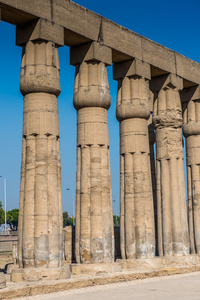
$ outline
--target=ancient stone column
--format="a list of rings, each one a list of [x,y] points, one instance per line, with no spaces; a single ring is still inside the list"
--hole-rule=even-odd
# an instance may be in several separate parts
[[[110,165],[109,150],[108,123],[107,111],[110,106],[110,95],[108,83],[106,66],[112,64],[111,49],[96,42],[71,48],[71,64],[76,66],[76,70],[74,92],[74,106],[77,111],[77,176],[76,199],[76,226],[75,237],[76,259],[77,263],[92,263],[113,262],[114,258],[114,235],[112,205]]]
[[[21,268],[56,268],[62,265],[63,250],[62,243],[62,210],[61,187],[60,142],[58,116],[58,100],[57,98],[60,93],[58,46],[63,44],[63,32],[62,28],[44,20],[34,22],[17,27],[17,44],[23,47],[22,61],[21,66],[20,88],[24,98],[23,127],[22,159],[21,174],[20,202],[19,223],[18,261]]]
[[[151,89],[157,94],[154,106],[153,120],[156,130],[156,160],[157,182],[157,214],[158,236],[158,251],[160,256],[165,255],[185,255],[189,254],[189,243],[188,228],[187,211],[185,189],[184,169],[183,162],[183,144],[181,127],[183,122],[182,117],[182,111],[179,91],[183,88],[183,79],[172,74],[152,78],[150,85]]]
[[[152,188],[149,145],[148,124],[148,120],[150,116],[149,93],[150,65],[139,60],[135,59],[114,65],[114,79],[118,81],[118,89],[116,115],[120,125],[120,206],[120,223],[121,251],[123,259],[155,257],[155,240],[154,217]]]
[[[200,87],[196,86],[186,89],[184,89],[181,94],[182,101],[184,102],[184,112],[183,119],[184,123],[183,128],[183,133],[186,139],[186,145],[187,167],[187,188],[188,194],[189,226],[190,244],[191,254],[200,253]]]
[[[155,156],[154,145],[156,140],[156,136],[154,128],[153,119],[153,111],[154,97],[154,93],[152,93],[149,89],[150,95],[150,116],[148,121],[149,137],[150,156],[151,174],[152,185],[153,197],[154,209],[154,213],[155,233],[155,250],[156,256],[158,253],[158,245],[157,226],[157,202],[156,183],[156,175]]]

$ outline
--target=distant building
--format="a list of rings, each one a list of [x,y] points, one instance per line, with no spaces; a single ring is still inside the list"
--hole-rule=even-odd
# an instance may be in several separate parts
[[[6,231],[5,230],[5,224],[1,224],[0,227],[0,232]],[[9,224],[6,224],[6,230],[10,229],[10,228]]]

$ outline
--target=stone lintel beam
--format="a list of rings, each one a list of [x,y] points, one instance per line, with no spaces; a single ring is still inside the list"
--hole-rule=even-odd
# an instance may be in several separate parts
[[[105,63],[106,66],[111,65],[112,65],[112,50],[109,48],[97,42],[93,42],[89,43],[73,47],[70,48],[70,64],[75,66],[85,61],[85,62],[94,61]]]
[[[150,83],[150,87],[151,91],[155,93],[160,91],[161,89],[165,89],[169,88],[176,89],[179,91],[181,91],[183,88],[183,79],[180,77],[172,73],[164,75],[155,77],[151,79]]]
[[[90,41],[98,41],[101,33],[103,44],[112,49],[113,62],[118,62],[126,60],[133,57],[143,60],[158,70],[159,69],[167,72],[176,74],[185,79],[185,88],[189,81],[200,85],[200,64],[187,58],[182,55],[171,50],[144,37],[113,22],[71,1],[61,0],[56,0],[52,1],[48,0],[34,0],[30,1],[24,0],[17,0],[13,1],[9,0],[0,0],[1,12],[1,16],[2,20],[15,25],[19,25],[37,18],[42,18],[64,27],[65,35],[65,45],[73,46],[89,42]]]
[[[200,100],[200,86],[193,86],[195,87],[186,88],[181,91],[181,99],[182,103],[186,103],[190,101]]]
[[[118,80],[123,78],[125,77],[129,77],[136,76],[143,77],[149,80],[151,79],[151,74],[150,65],[147,63],[135,58],[124,62],[114,64],[113,69],[113,79],[118,81]]]
[[[16,43],[18,46],[22,46],[28,42],[29,41],[38,41],[36,40],[50,41],[54,43],[58,46],[63,46],[64,44],[64,28],[59,25],[56,24],[47,20],[42,19],[38,19],[38,20],[33,21],[20,25],[17,26],[16,33]]]

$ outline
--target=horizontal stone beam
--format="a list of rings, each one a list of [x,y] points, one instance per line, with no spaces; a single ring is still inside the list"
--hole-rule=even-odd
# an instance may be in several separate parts
[[[185,57],[173,51],[115,23],[75,3],[68,0],[34,0],[30,1],[24,0],[0,0],[1,16],[2,20],[15,25],[21,24],[39,18],[43,18],[63,27],[65,31],[64,35],[65,39],[65,45],[72,46],[92,41],[100,41],[105,45],[112,48],[113,61],[114,63],[133,58],[139,59],[151,65],[152,76],[161,75],[167,73],[172,73],[184,78],[184,87],[188,87],[196,84],[200,84],[200,64]]]

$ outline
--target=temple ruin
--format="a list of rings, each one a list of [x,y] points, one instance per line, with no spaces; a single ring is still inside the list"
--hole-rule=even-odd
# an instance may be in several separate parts
[[[19,229],[17,262],[20,268],[12,274],[20,274],[24,280],[29,276],[41,278],[43,273],[47,278],[69,278],[69,269],[63,265],[63,235],[61,181],[60,142],[58,115],[58,98],[60,91],[58,48],[65,45],[70,47],[70,62],[75,68],[75,75],[73,103],[77,113],[77,155],[76,200],[75,255],[77,265],[99,265],[115,269],[114,254],[114,236],[110,160],[107,112],[111,103],[107,70],[107,66],[113,65],[113,79],[118,82],[116,109],[116,117],[119,122],[120,133],[120,242],[122,261],[133,261],[139,259],[153,259],[157,257],[189,257],[200,253],[200,103],[200,64],[131,31],[68,0],[30,0],[0,0],[1,20],[16,25],[16,44],[22,48],[20,87],[24,100]],[[183,134],[186,140],[187,170],[187,187],[188,195],[186,195],[183,159]]]

